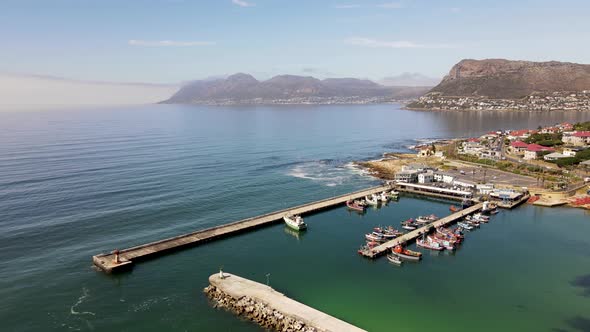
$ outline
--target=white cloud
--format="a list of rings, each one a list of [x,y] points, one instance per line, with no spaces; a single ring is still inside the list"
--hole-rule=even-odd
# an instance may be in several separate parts
[[[340,5],[335,5],[334,8],[339,9],[350,9],[359,8],[362,6],[358,4],[338,4]]]
[[[232,3],[238,6],[243,7],[251,7],[256,6],[254,5],[256,4],[252,3],[242,0],[232,0]]]
[[[163,40],[157,41],[141,40],[137,40],[133,39],[128,41],[128,44],[134,46],[139,46],[162,47],[173,46],[178,47],[201,46],[205,46],[214,45],[216,42],[204,41],[181,41]]]
[[[377,7],[387,9],[399,9],[404,7],[402,3],[400,2],[389,2],[391,3],[386,3],[378,4]]]
[[[446,44],[423,44],[417,43],[410,41],[387,41],[368,38],[358,37],[353,37],[345,40],[345,43],[352,45],[359,46],[369,47],[374,48],[400,48],[398,49],[407,48],[453,48],[457,46]]]

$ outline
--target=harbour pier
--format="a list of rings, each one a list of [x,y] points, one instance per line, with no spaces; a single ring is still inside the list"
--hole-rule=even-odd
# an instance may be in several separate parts
[[[353,325],[296,301],[266,285],[231,274],[225,273],[221,272],[209,277],[210,286],[205,289],[207,296],[215,302],[216,306],[229,309],[238,314],[257,323],[266,329],[281,331],[352,332],[362,332],[366,331]]]
[[[433,223],[422,227],[402,235],[371,249],[366,250],[359,252],[364,256],[370,258],[376,258],[390,251],[390,249],[398,245],[404,245],[409,242],[428,232],[433,228],[441,227],[457,221],[466,216],[479,211],[483,208],[483,203],[479,203],[440,219]]]
[[[302,215],[316,212],[338,206],[345,203],[348,200],[361,198],[365,196],[392,189],[389,185],[383,185],[370,188],[301,205],[250,218],[245,219],[227,224],[209,228],[153,242],[107,253],[103,253],[93,256],[93,264],[105,272],[109,273],[121,271],[130,268],[134,262],[172,251],[194,246],[210,241],[234,235],[275,223],[282,220],[283,216],[289,214],[296,215]]]

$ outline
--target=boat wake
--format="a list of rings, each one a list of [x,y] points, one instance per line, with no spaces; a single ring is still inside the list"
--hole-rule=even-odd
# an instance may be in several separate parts
[[[315,161],[300,163],[291,167],[287,172],[287,175],[298,178],[305,179],[320,183],[325,186],[332,187],[350,183],[362,177],[368,177],[369,175],[367,171],[359,168],[352,162],[344,163],[339,163],[332,160],[321,160],[319,161]]]
[[[77,307],[83,303],[85,299],[89,296],[89,293],[87,289],[83,287],[83,292],[81,296],[78,299],[70,308],[70,313],[73,315],[90,315],[95,316],[95,313],[87,311],[83,311],[81,312],[76,310]]]

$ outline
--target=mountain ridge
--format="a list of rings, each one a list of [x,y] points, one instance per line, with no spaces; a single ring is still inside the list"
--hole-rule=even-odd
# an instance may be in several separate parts
[[[429,87],[387,87],[369,80],[353,78],[327,78],[321,80],[311,76],[283,75],[277,75],[267,80],[259,81],[251,75],[243,73],[236,73],[225,78],[207,81],[199,80],[190,82],[182,87],[170,98],[160,103],[201,104],[254,104],[295,103],[342,103],[383,102],[416,98],[428,91]]]

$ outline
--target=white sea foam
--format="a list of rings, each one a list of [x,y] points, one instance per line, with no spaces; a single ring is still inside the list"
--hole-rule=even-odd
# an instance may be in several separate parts
[[[320,161],[312,161],[295,165],[287,171],[287,175],[298,178],[305,179],[320,183],[325,186],[332,187],[349,183],[353,181],[355,177],[364,176],[368,175],[368,171],[358,168],[355,164],[351,162],[340,166],[330,162]]]
[[[73,315],[90,315],[95,316],[95,312],[83,311],[77,311],[76,308],[84,302],[84,301],[89,295],[88,289],[84,287],[82,290],[82,294],[77,300],[70,308],[70,313]]]

